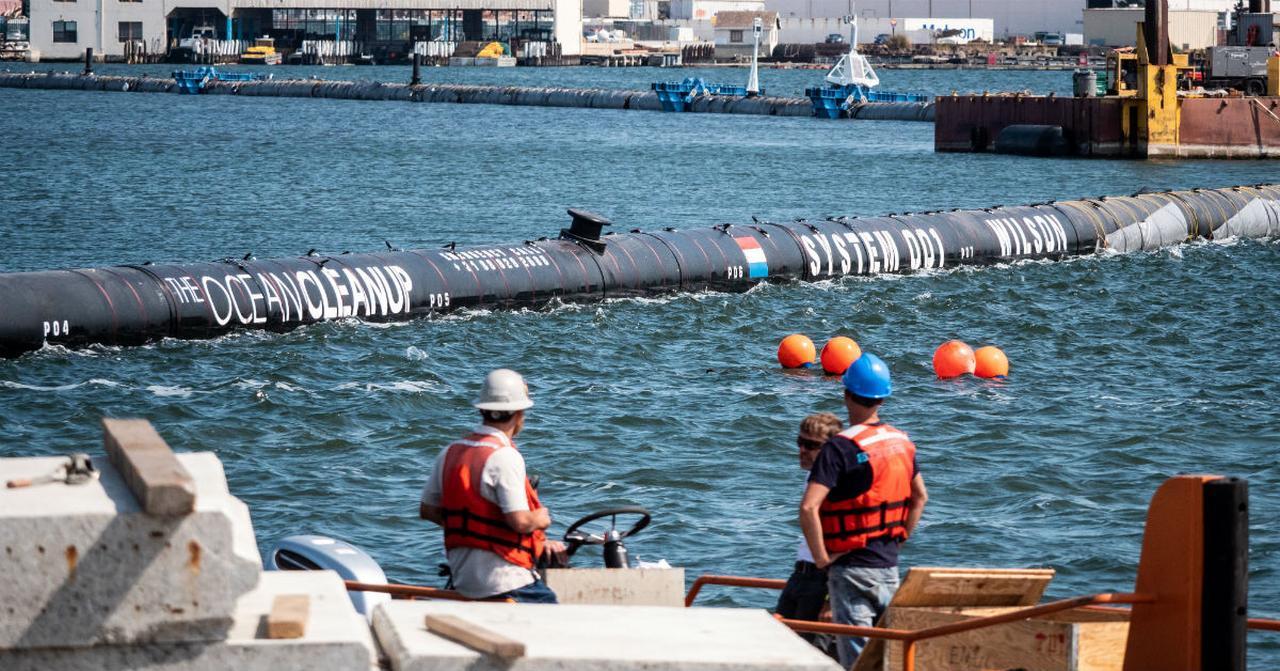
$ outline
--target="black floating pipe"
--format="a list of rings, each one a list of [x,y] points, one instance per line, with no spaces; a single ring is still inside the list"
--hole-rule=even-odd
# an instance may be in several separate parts
[[[608,220],[574,209],[572,225],[557,238],[509,244],[329,256],[313,255],[272,260],[230,259],[210,263],[118,266],[109,268],[0,274],[0,355],[12,356],[50,344],[81,346],[90,344],[135,345],[166,337],[189,338],[213,337],[238,329],[287,330],[302,324],[352,317],[376,321],[402,320],[467,307],[502,308],[542,305],[552,300],[585,301],[668,292],[743,291],[765,280],[818,280],[1030,259],[1056,259],[1108,249],[1119,251],[1152,250],[1199,238],[1280,236],[1280,184],[1161,193],[990,209],[743,225],[723,224],[710,228],[604,234]]]
[[[468,85],[435,83],[417,86],[399,83],[273,79],[261,81],[209,81],[203,90],[205,94],[266,97],[311,98],[380,101],[606,109],[661,112],[663,107],[655,91]],[[179,92],[174,79],[142,76],[91,76],[52,73],[18,73],[0,72],[0,88],[59,90],[88,90],[147,93]],[[687,107],[685,112],[745,115],[803,117],[815,116],[809,98],[710,96],[699,96]],[[896,103],[862,103],[850,109],[850,117],[855,119],[930,122],[935,121],[935,104],[931,102],[900,102]]]

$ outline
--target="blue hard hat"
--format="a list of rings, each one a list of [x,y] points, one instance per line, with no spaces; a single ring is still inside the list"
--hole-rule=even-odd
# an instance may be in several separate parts
[[[875,354],[865,353],[846,370],[842,380],[845,388],[851,393],[857,396],[870,399],[881,399],[888,398],[892,392],[891,376],[887,364]]]

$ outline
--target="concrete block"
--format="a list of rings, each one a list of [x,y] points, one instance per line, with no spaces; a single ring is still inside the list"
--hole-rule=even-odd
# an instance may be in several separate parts
[[[374,632],[394,671],[545,671],[569,669],[576,671],[663,671],[715,669],[836,670],[838,665],[762,610],[631,606],[556,605],[429,601],[393,601],[380,605],[374,612]],[[426,615],[451,615],[527,646],[524,657],[509,662],[483,654],[430,632],[425,625]]]
[[[278,595],[274,601],[267,617],[267,638],[276,639],[299,638],[305,635],[305,631],[309,620],[310,601],[307,595],[303,594]]]
[[[151,671],[286,671],[297,669],[322,669],[326,671],[370,671],[376,668],[376,650],[367,622],[353,609],[338,574],[326,571],[263,572],[258,588],[240,598],[227,639],[218,642],[105,645],[83,648],[50,648],[0,651],[0,669],[7,671],[120,671],[136,669]],[[267,618],[274,600],[281,595],[306,595],[313,606],[305,634],[299,638],[273,640],[266,638]]]
[[[685,593],[684,572],[683,568],[663,569],[598,569],[549,569],[544,571],[546,584],[555,592],[561,604],[632,605],[683,607]]]
[[[93,457],[101,478],[78,486],[58,482],[17,489],[0,489],[0,616],[0,648],[88,646],[103,643],[210,641],[223,639],[231,625],[236,599],[255,587],[262,567],[246,505],[229,494],[221,462],[211,453],[177,454],[177,459],[192,476],[197,496],[192,515],[159,518],[145,513],[119,473],[104,457]],[[0,481],[46,475],[65,461],[60,457],[0,459]]]
[[[143,419],[117,419],[103,418],[104,447],[110,462],[123,477],[145,512],[154,515],[184,515],[195,511],[195,486],[190,475],[177,459],[175,454],[150,423]]]

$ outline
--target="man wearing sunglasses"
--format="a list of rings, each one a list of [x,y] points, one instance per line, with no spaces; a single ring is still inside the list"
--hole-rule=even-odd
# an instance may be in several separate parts
[[[827,571],[816,566],[806,540],[801,536],[795,566],[778,600],[776,612],[779,616],[789,619],[817,621],[827,601]],[[835,414],[823,412],[809,415],[802,420],[796,441],[800,467],[808,473],[824,443],[843,428],[841,420]],[[807,640],[823,651],[830,653],[827,637],[813,634],[800,634]]]

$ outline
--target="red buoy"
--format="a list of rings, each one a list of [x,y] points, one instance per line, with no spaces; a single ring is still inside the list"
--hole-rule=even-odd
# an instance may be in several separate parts
[[[1009,361],[1004,352],[995,346],[984,346],[975,351],[975,364],[974,375],[981,378],[1000,378],[1007,377],[1009,373]]]
[[[860,347],[853,339],[843,336],[838,336],[829,340],[823,347],[820,358],[824,372],[830,375],[842,375],[862,354]]]
[[[973,374],[976,365],[975,354],[971,347],[959,340],[951,340],[938,347],[933,356],[933,364],[935,372],[939,378],[946,379],[954,378],[966,374]]]
[[[779,345],[777,355],[779,363],[785,368],[798,368],[811,366],[816,357],[816,348],[811,339],[802,334],[792,334],[783,339]]]

